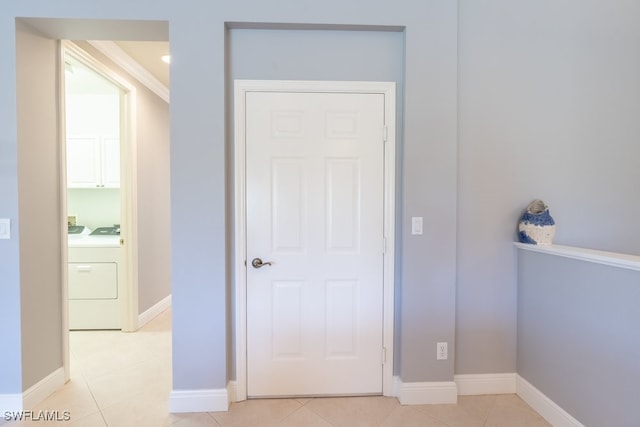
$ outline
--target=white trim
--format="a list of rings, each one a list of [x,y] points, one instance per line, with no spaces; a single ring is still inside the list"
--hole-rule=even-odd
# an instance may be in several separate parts
[[[40,403],[65,384],[66,381],[64,368],[61,367],[56,370],[28,389],[23,394],[23,408],[31,409]]]
[[[609,266],[640,271],[640,256],[583,248],[558,245],[537,245],[514,242],[515,246],[520,249],[553,255],[589,262],[607,265]]]
[[[384,170],[384,236],[386,243],[383,279],[383,346],[386,350],[386,361],[383,367],[383,396],[395,396],[393,375],[394,357],[394,322],[395,234],[395,196],[396,132],[396,88],[394,82],[285,81],[273,80],[235,80],[234,89],[235,140],[234,144],[235,172],[235,221],[234,225],[235,245],[235,309],[236,367],[236,397],[238,401],[247,399],[247,375],[246,364],[247,354],[246,331],[246,261],[245,150],[245,94],[250,91],[275,92],[287,91],[292,92],[351,93],[379,93],[385,96],[385,124],[388,129],[388,137],[384,147],[385,159]]]
[[[400,383],[400,388],[398,396],[399,404],[406,405],[441,404],[453,404],[457,403],[457,387],[455,381],[446,381],[442,382],[430,382]]]
[[[121,238],[124,243],[122,257],[125,261],[125,289],[123,293],[125,304],[121,310],[122,318],[122,332],[135,332],[138,321],[139,294],[138,269],[138,232],[137,157],[137,90],[126,82],[123,104],[121,111],[121,142],[120,146],[121,172],[120,196],[121,200],[121,224],[123,224]]]
[[[393,379],[393,396],[395,397],[399,397],[400,395],[402,383],[401,378],[398,376],[394,376]]]
[[[499,394],[512,394],[516,393],[516,373],[498,373],[496,374],[472,374],[454,375],[454,381],[457,385],[458,395],[476,395]]]
[[[517,395],[521,398],[550,423],[555,427],[585,427],[583,425],[531,384],[519,375],[516,375],[516,385]]]
[[[97,41],[93,40],[87,42],[102,53],[146,87],[166,102],[170,104],[170,90],[152,74],[138,63],[113,41]]]
[[[247,358],[246,325],[246,270],[245,266],[246,254],[246,203],[245,180],[245,160],[246,156],[244,119],[245,113],[245,90],[239,87],[239,83],[235,81],[234,96],[234,127],[235,131],[234,150],[235,211],[234,232],[235,239],[234,270],[235,296],[235,347],[236,392],[235,401],[247,400],[247,371],[246,364]]]
[[[139,315],[138,318],[137,327],[140,328],[144,326],[167,309],[171,307],[172,300],[172,296],[169,295]]]
[[[169,413],[175,413],[202,412],[215,412],[228,411],[229,402],[227,389],[210,389],[206,390],[172,390],[169,396]]]
[[[234,402],[238,401],[237,396],[237,382],[233,380],[227,383],[227,391],[229,399],[229,402]]]
[[[65,382],[70,379],[69,321],[68,316],[69,310],[68,287],[68,267],[68,232],[67,191],[59,191],[60,203],[60,237],[61,281],[62,286],[61,299],[62,323],[62,358]],[[66,93],[64,76],[65,70],[65,50],[60,39],[57,44],[58,62],[58,99],[58,118],[66,117],[66,99],[62,94]],[[59,150],[58,154],[60,169],[59,180],[59,188],[64,190],[67,186],[67,179],[66,172],[67,168],[66,149],[66,120],[58,119],[58,142]]]

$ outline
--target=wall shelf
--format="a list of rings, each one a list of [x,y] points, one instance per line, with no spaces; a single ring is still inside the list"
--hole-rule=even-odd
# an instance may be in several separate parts
[[[515,246],[520,249],[525,250],[559,256],[589,262],[607,265],[614,267],[640,271],[640,256],[583,248],[558,245],[536,245],[514,242]]]

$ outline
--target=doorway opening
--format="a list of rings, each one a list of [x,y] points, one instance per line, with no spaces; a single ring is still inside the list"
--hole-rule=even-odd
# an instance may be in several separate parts
[[[69,330],[129,330],[126,300],[130,295],[125,274],[128,259],[122,255],[124,239],[120,237],[123,212],[129,202],[121,196],[121,175],[128,172],[121,167],[121,147],[129,143],[125,130],[130,119],[124,115],[124,105],[128,92],[85,62],[74,51],[70,44],[66,44],[63,54],[66,160],[66,186],[68,237],[68,308]]]
[[[168,226],[168,170],[169,116],[168,101],[155,91],[147,92],[148,83],[117,61],[111,52],[104,52],[106,48],[116,49],[115,42],[63,41],[61,51],[62,101],[63,133],[61,140],[66,200],[62,204],[69,222],[66,242],[65,279],[67,324],[63,327],[66,379],[76,383],[81,377],[101,410],[126,397],[154,387],[169,394],[171,383],[171,297],[167,272],[153,263],[165,263],[171,251],[166,233]],[[108,377],[113,381],[113,390],[102,390],[103,380]],[[127,56],[121,51],[121,57],[135,65],[135,56]],[[146,381],[132,381],[133,372]],[[144,215],[144,221],[138,221],[138,210]],[[167,48],[169,43],[157,43]]]

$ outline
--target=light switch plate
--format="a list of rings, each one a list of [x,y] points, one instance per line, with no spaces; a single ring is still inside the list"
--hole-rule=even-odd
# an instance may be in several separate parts
[[[0,239],[10,239],[11,237],[11,228],[10,219],[0,219]]]
[[[411,226],[411,234],[414,235],[422,235],[423,233],[423,217],[412,217]]]

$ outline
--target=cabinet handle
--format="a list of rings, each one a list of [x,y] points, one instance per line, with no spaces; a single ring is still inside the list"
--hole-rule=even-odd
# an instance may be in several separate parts
[[[76,269],[79,272],[91,272],[92,268],[90,265],[80,265],[82,266],[77,266]]]

